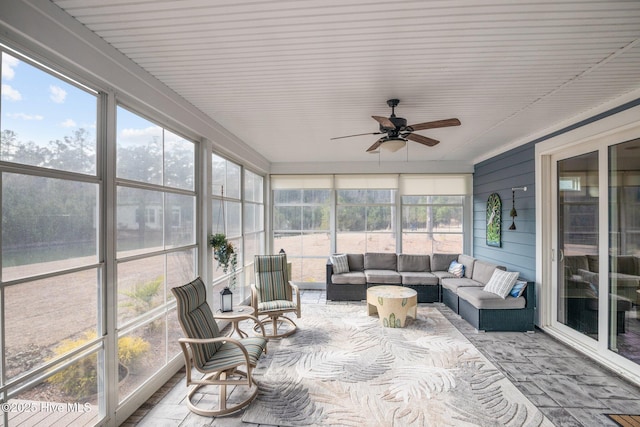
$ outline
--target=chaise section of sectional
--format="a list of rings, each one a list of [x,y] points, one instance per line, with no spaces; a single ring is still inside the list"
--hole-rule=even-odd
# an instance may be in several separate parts
[[[398,272],[401,277],[401,282],[403,286],[413,289],[417,292],[417,299],[418,303],[431,303],[440,301],[440,290],[439,279],[435,274],[431,273],[430,259],[429,255],[398,254]]]
[[[459,289],[468,287],[483,288],[492,276],[495,269],[507,270],[504,266],[500,266],[480,260],[476,260],[466,255],[460,255],[458,262],[462,263],[465,267],[465,272],[464,276],[460,278],[454,277],[446,277],[441,279],[442,291],[442,302],[444,303],[456,313],[459,314]],[[473,265],[467,269],[466,265]]]
[[[525,332],[534,330],[535,304],[535,284],[528,281],[523,295],[516,297],[508,295],[504,299],[493,293],[485,291],[480,287],[464,287],[458,289],[459,303],[459,315],[479,331],[514,331]]]

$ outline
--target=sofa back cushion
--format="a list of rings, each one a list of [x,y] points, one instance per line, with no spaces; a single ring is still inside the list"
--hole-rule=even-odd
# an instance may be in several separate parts
[[[597,273],[599,272],[599,256],[597,255],[586,255],[588,263],[588,271],[594,272]]]
[[[569,255],[564,257],[564,264],[567,271],[567,275],[570,276],[578,274],[578,270],[589,270],[589,266],[588,261],[586,255]]]
[[[430,259],[429,255],[420,255],[398,254],[398,272],[430,272]]]
[[[434,253],[431,257],[431,271],[448,271],[450,265],[452,261],[457,261],[459,254],[441,253]]]
[[[626,255],[624,256],[619,256],[615,257],[616,263],[617,273],[629,274],[630,275],[638,275],[638,264],[637,266],[638,258],[630,255]]]
[[[489,282],[496,268],[501,270],[506,271],[506,267],[494,264],[479,260],[476,260],[474,264],[472,279],[481,283],[485,285]]]
[[[459,263],[464,265],[464,277],[468,278],[472,278],[473,270],[474,268],[475,258],[472,257],[464,254],[460,254],[458,257],[458,261]]]
[[[362,254],[347,254],[347,257],[350,271],[364,271],[364,255]]]
[[[397,255],[394,253],[365,253],[364,258],[364,270],[390,270],[397,271]]]

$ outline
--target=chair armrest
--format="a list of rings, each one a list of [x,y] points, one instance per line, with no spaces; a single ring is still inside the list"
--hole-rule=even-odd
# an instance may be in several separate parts
[[[295,293],[296,295],[296,308],[297,308],[296,312],[297,318],[301,318],[301,309],[300,304],[301,306],[299,286],[295,285],[292,281],[288,281],[289,285]]]

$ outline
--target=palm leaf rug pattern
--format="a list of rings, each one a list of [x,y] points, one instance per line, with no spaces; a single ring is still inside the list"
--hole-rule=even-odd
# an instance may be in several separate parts
[[[511,383],[434,307],[419,306],[417,320],[409,319],[405,328],[383,328],[376,316],[367,316],[365,305],[306,305],[298,322],[299,330],[289,337],[278,341],[270,341],[267,355],[263,357],[254,373],[260,389],[258,397],[246,410],[242,420],[250,423],[286,426],[499,426],[552,426],[549,420]]]

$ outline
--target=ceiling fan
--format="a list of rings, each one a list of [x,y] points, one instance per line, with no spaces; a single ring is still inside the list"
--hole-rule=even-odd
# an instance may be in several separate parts
[[[462,123],[456,118],[427,122],[411,125],[407,125],[407,119],[395,116],[395,107],[401,102],[397,99],[389,99],[386,104],[392,108],[392,113],[389,118],[378,116],[371,117],[379,123],[379,131],[377,132],[351,135],[331,138],[331,140],[367,135],[374,135],[387,134],[378,140],[365,151],[370,152],[375,152],[379,147],[383,146],[391,151],[397,151],[406,145],[407,140],[413,141],[428,146],[436,146],[440,141],[413,133],[417,131],[436,128],[458,126]]]

